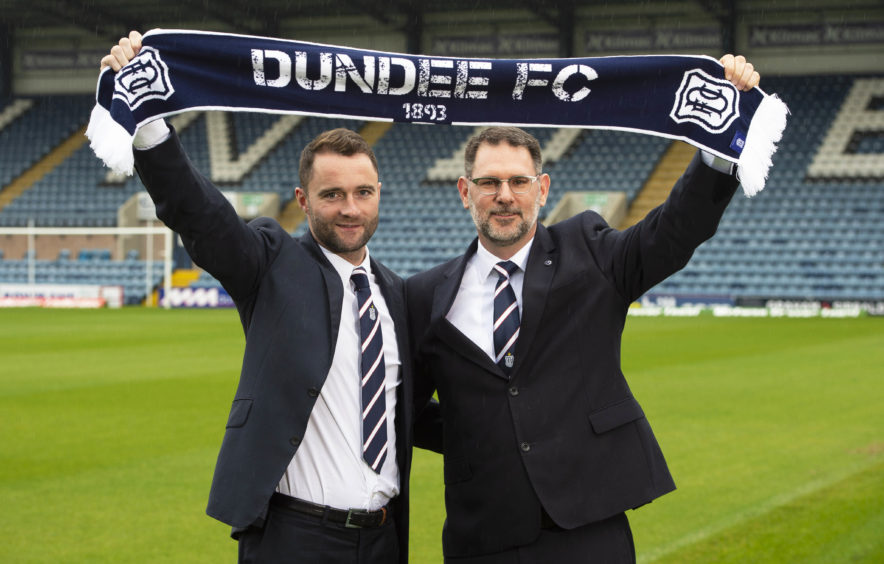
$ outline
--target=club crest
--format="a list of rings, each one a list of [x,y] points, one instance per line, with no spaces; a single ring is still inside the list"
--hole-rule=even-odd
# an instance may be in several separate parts
[[[739,115],[738,101],[739,94],[735,86],[727,80],[714,78],[698,68],[685,72],[680,86],[675,96],[675,101],[669,116],[677,123],[691,122],[712,133],[719,133],[727,129]]]
[[[507,368],[512,368],[514,364],[514,355],[510,352],[509,352],[505,355],[504,360],[505,364]]]
[[[374,305],[371,305],[369,309],[369,316],[372,321],[376,320],[377,314]]]
[[[162,60],[158,51],[150,47],[142,47],[137,57],[132,60],[122,69],[115,76],[116,87],[114,97],[125,101],[128,105],[133,110],[146,101],[153,99],[167,100],[175,91],[169,79],[168,67]]]

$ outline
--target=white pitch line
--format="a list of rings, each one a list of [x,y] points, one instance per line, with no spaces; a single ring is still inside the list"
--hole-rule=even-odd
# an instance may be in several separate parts
[[[826,477],[810,481],[793,490],[775,496],[761,504],[730,515],[726,518],[712,523],[656,549],[637,555],[637,564],[649,564],[682,548],[699,542],[715,535],[739,523],[766,513],[791,502],[844,480],[850,476],[864,471],[881,462],[876,456],[870,460],[858,462],[841,471]]]

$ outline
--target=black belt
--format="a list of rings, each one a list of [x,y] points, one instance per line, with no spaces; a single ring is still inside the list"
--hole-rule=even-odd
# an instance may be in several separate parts
[[[387,506],[373,512],[359,509],[343,510],[317,504],[276,492],[271,496],[271,505],[285,508],[297,512],[341,524],[349,528],[371,528],[378,527],[386,523],[392,515]]]

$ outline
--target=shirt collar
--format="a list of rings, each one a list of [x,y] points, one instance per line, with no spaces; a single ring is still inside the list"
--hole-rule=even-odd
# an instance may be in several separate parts
[[[478,247],[475,256],[475,263],[478,272],[483,280],[492,274],[493,268],[501,259],[495,256],[482,245],[481,241],[478,241]],[[525,270],[528,256],[533,243],[534,237],[532,237],[521,249],[508,260],[516,264],[523,273]]]
[[[341,278],[345,285],[348,285],[354,269],[360,266],[364,267],[371,280],[370,256],[367,246],[365,257],[361,264],[355,265],[324,247],[320,245],[320,249],[332,265]]]

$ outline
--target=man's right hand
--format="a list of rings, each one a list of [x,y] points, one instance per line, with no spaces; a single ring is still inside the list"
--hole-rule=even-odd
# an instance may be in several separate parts
[[[118,71],[137,55],[142,46],[142,35],[137,31],[131,31],[128,36],[120,39],[118,44],[112,47],[109,54],[103,57],[100,64],[100,69],[110,66],[114,72]]]
[[[128,36],[120,39],[117,45],[113,46],[108,54],[101,59],[100,66],[101,71],[106,67],[110,67],[114,72],[118,72],[122,68],[138,54],[142,46],[142,35],[137,31],[131,31]],[[138,149],[144,149],[152,147],[165,140],[169,135],[169,129],[164,119],[157,119],[144,125],[137,130],[133,140],[133,145]]]

